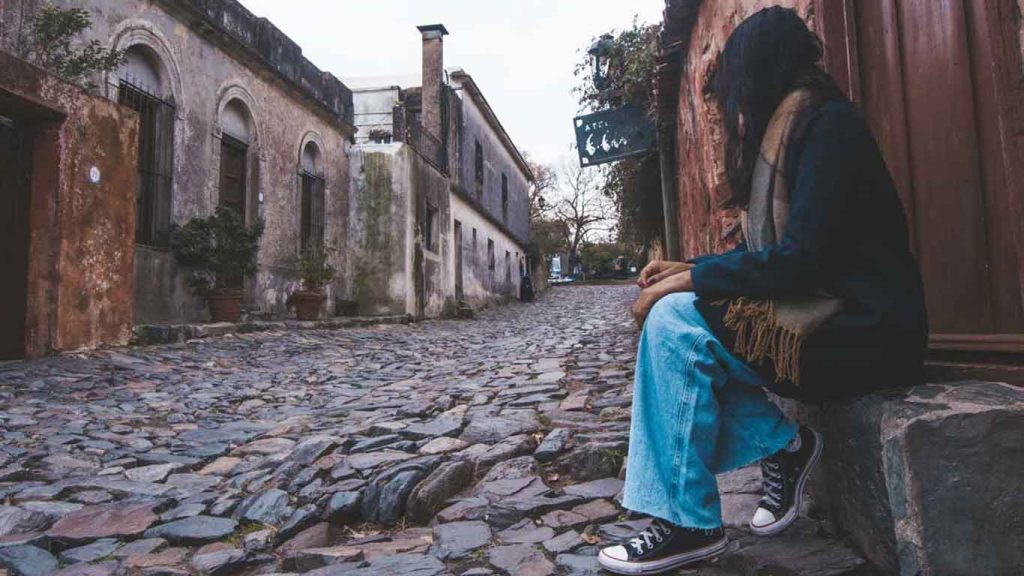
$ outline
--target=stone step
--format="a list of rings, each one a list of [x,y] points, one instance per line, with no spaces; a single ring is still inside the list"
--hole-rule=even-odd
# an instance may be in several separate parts
[[[1024,390],[1004,384],[971,381],[928,385],[812,407],[787,404],[787,410],[824,434],[823,461],[809,483],[809,492],[828,517],[878,571],[895,574],[1018,574],[1024,563],[1024,491],[1020,490],[1024,467]]]
[[[732,542],[727,552],[719,561],[721,568],[731,575],[742,576],[756,576],[769,574],[773,576],[867,576],[875,573],[863,558],[849,546],[833,538],[809,535],[784,533],[771,537],[744,536]]]

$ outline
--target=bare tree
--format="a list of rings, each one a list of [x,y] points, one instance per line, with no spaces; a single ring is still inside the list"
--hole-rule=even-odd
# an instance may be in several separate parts
[[[568,242],[570,265],[572,271],[579,260],[579,250],[584,243],[593,241],[595,235],[602,232],[608,233],[613,230],[615,208],[613,202],[602,193],[599,171],[584,168],[573,162],[566,162],[562,167],[559,176],[558,197],[551,208],[555,219],[563,222],[568,232]]]
[[[534,179],[529,189],[530,215],[531,222],[538,221],[550,212],[552,205],[549,199],[557,184],[557,176],[555,170],[550,166],[535,161],[528,155],[524,155]]]

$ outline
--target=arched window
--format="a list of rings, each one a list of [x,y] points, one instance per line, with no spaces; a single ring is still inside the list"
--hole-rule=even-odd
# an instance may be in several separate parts
[[[149,47],[141,44],[129,47],[125,53],[125,61],[116,77],[118,102],[136,111],[139,118],[138,159],[138,191],[136,195],[136,241],[141,244],[155,246],[166,246],[170,224],[173,159],[174,106],[166,70],[158,55]]]
[[[311,141],[306,143],[301,152],[300,164],[301,168],[300,248],[304,250],[310,247],[322,246],[325,239],[325,180],[323,176],[322,160],[319,149],[315,143]]]
[[[255,132],[252,116],[244,103],[236,98],[228,102],[221,113],[220,122],[221,132],[219,205],[231,207],[244,217],[247,213],[248,183],[249,178],[248,159],[248,150],[254,140]]]

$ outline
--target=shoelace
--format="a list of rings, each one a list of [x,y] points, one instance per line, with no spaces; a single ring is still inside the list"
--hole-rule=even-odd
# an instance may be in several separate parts
[[[762,461],[761,465],[765,495],[762,499],[762,503],[768,504],[772,510],[777,511],[781,509],[784,495],[783,477],[781,465],[777,460],[770,458]]]
[[[671,533],[671,529],[656,519],[649,527],[628,542],[638,554],[643,554],[645,550],[652,548],[654,543],[659,543],[663,542],[665,536],[667,536]]]

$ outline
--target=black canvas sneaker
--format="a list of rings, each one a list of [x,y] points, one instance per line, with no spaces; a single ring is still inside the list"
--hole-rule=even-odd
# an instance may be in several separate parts
[[[611,572],[625,575],[658,574],[688,564],[715,556],[726,548],[728,541],[723,530],[719,528],[707,530],[678,527],[664,521],[656,519],[649,527],[623,544],[604,548],[600,552],[598,558],[602,567]]]
[[[798,516],[801,505],[804,486],[810,473],[820,458],[822,443],[819,433],[801,425],[798,434],[799,447],[792,449],[794,443],[761,462],[763,481],[764,495],[750,523],[751,531],[755,534],[764,536],[777,534],[792,524]]]

